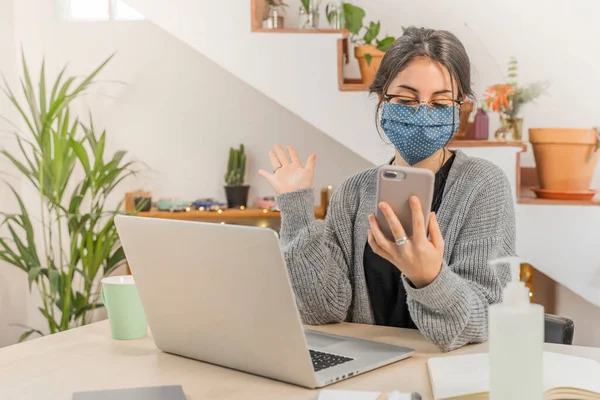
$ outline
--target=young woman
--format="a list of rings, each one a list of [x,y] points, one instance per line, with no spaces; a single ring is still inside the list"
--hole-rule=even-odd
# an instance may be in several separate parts
[[[344,321],[419,329],[427,338],[446,351],[468,344],[487,340],[488,306],[501,300],[501,290],[511,276],[508,266],[489,267],[488,260],[515,254],[515,220],[511,190],[505,175],[497,166],[484,160],[470,157],[459,151],[451,152],[445,147],[458,129],[460,105],[472,94],[470,83],[470,61],[460,41],[450,32],[410,27],[386,52],[370,91],[378,96],[378,124],[395,148],[393,164],[428,169],[435,173],[434,199],[426,233],[420,201],[415,196],[410,200],[414,230],[412,237],[407,239],[402,226],[387,203],[376,204],[376,168],[361,172],[345,180],[332,195],[326,220],[320,221],[314,219],[312,183],[316,156],[312,154],[303,166],[294,148],[288,147],[286,152],[279,144],[268,154],[275,172],[259,171],[275,189],[282,218],[280,237],[300,313],[306,323],[315,325]],[[377,206],[385,214],[396,240],[390,241],[384,237],[373,215]]]

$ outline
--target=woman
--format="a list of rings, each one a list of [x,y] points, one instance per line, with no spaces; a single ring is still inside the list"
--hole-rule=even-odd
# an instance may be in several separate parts
[[[458,130],[460,104],[471,95],[469,59],[462,44],[450,32],[411,27],[388,49],[370,89],[378,98],[378,124],[396,149],[393,164],[428,169],[435,173],[434,197],[426,233],[420,201],[414,196],[410,201],[414,228],[413,237],[406,239],[403,228],[387,203],[376,204],[376,168],[361,172],[344,181],[332,196],[326,221],[318,221],[314,219],[312,183],[316,157],[312,154],[303,166],[294,148],[288,147],[289,156],[279,144],[269,154],[275,173],[259,172],[275,189],[282,217],[281,240],[299,310],[307,324],[323,324],[344,321],[419,329],[428,339],[446,351],[487,339],[487,306],[501,301],[501,290],[511,276],[508,266],[489,267],[488,260],[514,254],[515,240],[515,219],[511,190],[505,175],[498,167],[484,160],[470,157],[460,151],[452,152],[444,148]],[[396,240],[390,241],[384,237],[373,215],[377,206],[385,214]]]

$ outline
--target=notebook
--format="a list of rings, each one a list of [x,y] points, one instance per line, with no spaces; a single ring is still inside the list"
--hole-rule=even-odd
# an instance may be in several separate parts
[[[435,400],[480,400],[489,399],[489,372],[488,353],[468,355],[431,358],[427,362],[432,389]],[[581,400],[600,400],[600,363],[588,359],[548,352],[544,352],[544,400],[574,399]]]
[[[108,390],[97,391],[79,392],[73,394],[72,400],[187,400],[181,386],[158,386],[156,387],[130,388],[126,389]]]
[[[324,389],[319,392],[315,400],[421,400],[421,396],[417,393],[401,393],[397,391],[385,394],[379,392],[361,391],[339,390],[328,390]]]

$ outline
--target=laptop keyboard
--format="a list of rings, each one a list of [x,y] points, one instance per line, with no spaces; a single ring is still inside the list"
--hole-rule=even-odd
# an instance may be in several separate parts
[[[338,365],[342,364],[346,362],[354,360],[355,359],[317,351],[313,350],[309,350],[315,372]]]

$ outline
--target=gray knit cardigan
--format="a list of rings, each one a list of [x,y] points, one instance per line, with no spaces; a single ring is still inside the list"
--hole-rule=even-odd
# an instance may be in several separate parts
[[[437,216],[445,242],[444,261],[440,272],[436,279],[426,287],[417,289],[402,275],[402,282],[406,290],[410,314],[422,334],[446,352],[467,344],[487,341],[488,333],[488,305],[501,301],[502,289],[510,277],[509,265],[489,266],[488,260],[515,254],[515,218],[512,192],[508,181],[502,170],[488,161],[468,156],[458,150],[445,186],[443,198]],[[346,321],[367,324],[375,324],[365,278],[363,259],[369,226],[368,215],[376,211],[376,167],[359,173],[344,181],[333,193],[325,222],[314,218],[313,189],[299,190],[277,196],[277,203],[281,211],[282,221],[280,238],[300,314],[305,324],[318,325]]]

